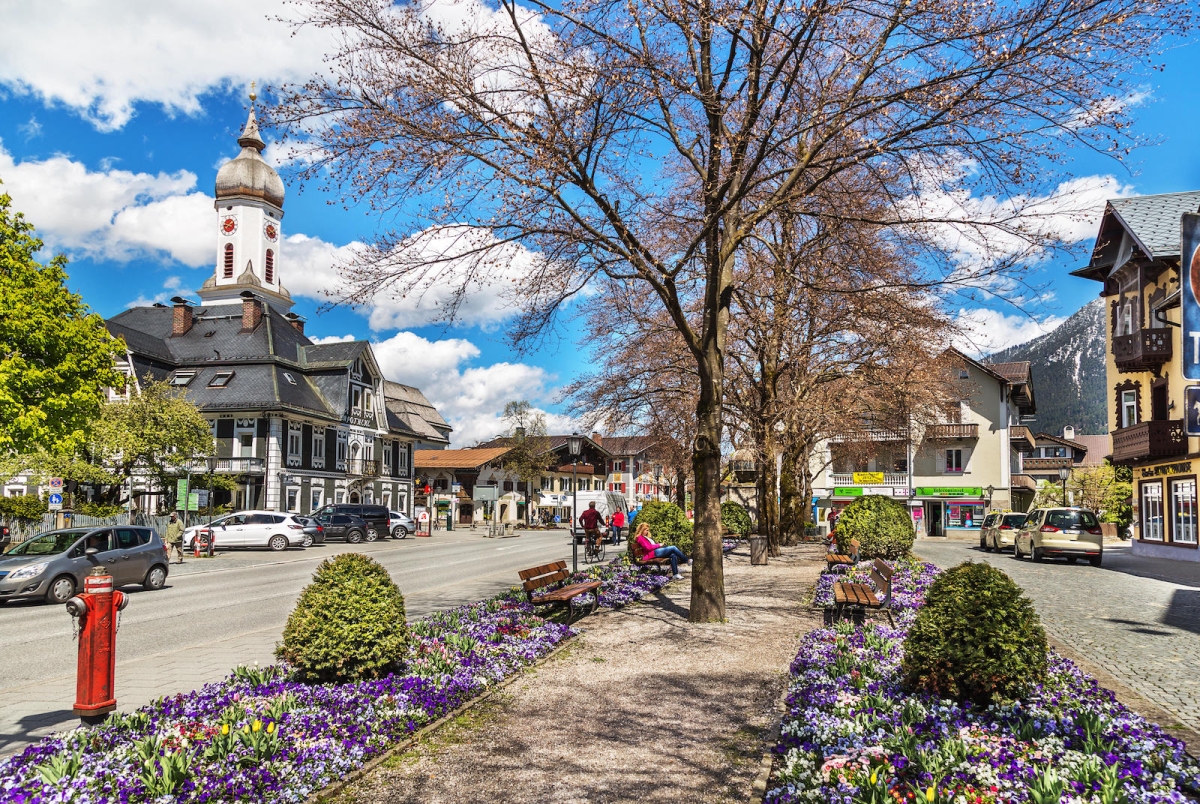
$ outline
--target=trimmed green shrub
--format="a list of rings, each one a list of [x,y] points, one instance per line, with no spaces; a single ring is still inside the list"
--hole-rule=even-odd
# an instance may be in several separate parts
[[[385,568],[373,559],[358,553],[346,553],[323,561],[317,568],[312,582],[302,592],[284,630],[282,643],[277,646],[276,657],[291,666],[298,680],[313,683],[343,682],[384,676],[400,663],[406,652],[406,623],[403,596]]]
[[[41,519],[48,510],[47,502],[36,495],[19,495],[10,497],[0,497],[0,519],[16,519],[32,521]]]
[[[1031,602],[1005,573],[987,564],[966,562],[943,573],[931,585],[906,640],[901,668],[906,689],[981,706],[1018,699],[1045,676],[1047,664],[1046,636]]]
[[[722,524],[726,531],[734,533],[743,538],[752,531],[753,525],[746,509],[739,503],[731,501],[721,503],[721,518]]]
[[[849,504],[837,519],[835,532],[839,551],[845,554],[849,554],[851,540],[858,539],[860,543],[860,558],[872,558],[895,559],[905,555],[911,550],[915,535],[913,522],[905,505],[890,498],[878,495],[866,495]]]
[[[645,504],[630,524],[628,552],[632,555],[633,536],[638,526],[644,522],[649,525],[651,539],[659,544],[677,546],[686,554],[691,556],[694,542],[693,535],[693,524],[687,518],[685,512],[672,502],[652,501]]]
[[[98,502],[76,502],[73,509],[74,513],[100,518],[106,518],[118,516],[126,512],[126,508],[122,506]]]

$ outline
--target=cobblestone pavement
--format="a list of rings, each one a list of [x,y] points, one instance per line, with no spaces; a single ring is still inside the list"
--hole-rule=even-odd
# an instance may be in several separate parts
[[[1162,723],[1165,727],[1181,724],[1193,733],[1200,732],[1200,563],[1175,562],[1168,568],[1129,554],[1127,547],[1106,547],[1105,567],[1099,568],[1057,560],[1035,563],[1027,559],[1015,560],[1010,553],[987,553],[970,543],[925,539],[918,540],[913,552],[943,568],[967,561],[984,561],[1003,570],[1030,595],[1050,636],[1173,716],[1179,724]]]

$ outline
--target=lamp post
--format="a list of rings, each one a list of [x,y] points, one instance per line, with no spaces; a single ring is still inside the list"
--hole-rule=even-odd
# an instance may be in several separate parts
[[[208,554],[210,558],[213,556],[213,547],[214,539],[212,529],[212,515],[214,500],[213,477],[217,463],[217,459],[215,455],[211,455],[206,458],[208,481]]]
[[[1059,467],[1058,474],[1062,484],[1063,502],[1064,507],[1068,506],[1066,484],[1071,471],[1069,466],[1064,465]]]
[[[994,494],[995,488],[993,485],[989,484],[985,489],[987,497],[987,506],[989,510],[992,505],[992,499]]]
[[[572,458],[572,489],[573,499],[570,531],[572,544],[572,573],[577,572],[578,546],[575,533],[577,518],[577,465],[582,446],[582,436],[576,432],[571,435],[568,440],[569,453]]]

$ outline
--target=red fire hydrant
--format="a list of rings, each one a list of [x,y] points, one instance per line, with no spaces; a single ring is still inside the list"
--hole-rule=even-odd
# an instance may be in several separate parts
[[[125,608],[128,602],[126,594],[113,590],[113,579],[103,567],[94,567],[85,580],[85,591],[67,601],[66,606],[69,613],[80,620],[79,625],[77,677],[77,692],[74,711],[85,725],[100,723],[116,708],[115,689],[115,638],[117,627],[117,613]]]

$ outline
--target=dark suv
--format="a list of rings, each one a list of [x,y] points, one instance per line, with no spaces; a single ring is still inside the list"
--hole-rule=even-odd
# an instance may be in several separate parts
[[[385,538],[390,532],[390,513],[388,508],[382,505],[360,504],[348,503],[344,504],[329,504],[310,515],[319,520],[323,517],[341,514],[360,518],[366,522],[367,531],[365,535],[367,541],[373,541],[379,538]]]

